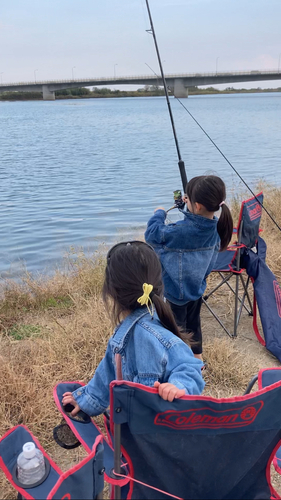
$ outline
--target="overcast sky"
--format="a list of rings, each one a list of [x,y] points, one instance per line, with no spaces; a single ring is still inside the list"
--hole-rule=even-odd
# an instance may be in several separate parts
[[[144,0],[10,0],[1,2],[0,13],[0,44],[1,48],[0,69],[2,82],[33,81],[36,69],[36,80],[61,79],[76,78],[110,76],[117,75],[121,76],[151,74],[147,64],[159,72],[152,36],[144,31],[150,27]],[[261,70],[281,69],[281,0],[150,0],[151,10],[165,73],[185,73]],[[254,82],[246,86],[281,87],[281,81]],[[246,87],[245,83],[236,87]]]

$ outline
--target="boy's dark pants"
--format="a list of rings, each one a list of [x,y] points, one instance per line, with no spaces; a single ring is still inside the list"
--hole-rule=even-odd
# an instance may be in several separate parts
[[[200,313],[202,301],[202,297],[201,297],[195,301],[191,301],[184,305],[180,305],[180,306],[168,301],[170,305],[176,321],[177,325],[181,327],[186,333],[192,332],[193,334],[192,340],[197,343],[191,347],[194,354],[202,354],[202,333],[201,328]]]

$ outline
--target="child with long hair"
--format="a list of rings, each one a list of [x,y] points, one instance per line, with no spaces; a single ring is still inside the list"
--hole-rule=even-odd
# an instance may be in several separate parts
[[[170,305],[177,323],[186,332],[192,332],[194,344],[191,346],[195,356],[202,360],[202,336],[200,314],[203,294],[206,288],[206,279],[213,268],[219,251],[225,250],[232,237],[233,227],[233,220],[229,209],[225,203],[226,193],[225,185],[221,178],[213,175],[205,175],[192,178],[188,183],[183,201],[186,203],[187,211],[182,211],[184,219],[172,224],[165,224],[166,212],[164,208],[160,207],[156,209],[154,214],[149,220],[145,234],[145,240],[153,246],[161,261],[164,285],[164,294]],[[219,220],[214,214],[221,209]]]
[[[169,305],[163,301],[163,284],[161,276],[161,264],[152,247],[144,242],[138,241],[117,243],[108,253],[103,290],[103,297],[106,307],[110,311],[115,327],[113,335],[109,340],[105,356],[97,368],[94,376],[90,382],[72,393],[68,392],[63,395],[63,405],[71,403],[74,407],[71,415],[76,415],[80,409],[89,415],[97,415],[105,411],[109,404],[109,383],[117,378],[116,354],[121,359],[122,371],[122,379],[156,388],[163,399],[171,401],[184,395],[191,394],[198,395],[203,391],[204,383],[201,373],[202,362],[195,358],[189,346],[184,342]]]

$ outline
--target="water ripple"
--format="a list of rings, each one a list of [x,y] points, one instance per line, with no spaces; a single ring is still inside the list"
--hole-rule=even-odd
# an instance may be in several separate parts
[[[138,99],[101,99],[70,102],[1,102],[0,136],[1,140],[0,177],[1,276],[17,276],[26,264],[30,271],[48,271],[54,269],[70,246],[84,247],[89,252],[96,250],[100,243],[110,244],[121,238],[139,237],[143,234],[147,220],[157,205],[172,206],[172,191],[181,187],[175,146],[166,105],[164,98],[142,98]],[[264,178],[269,182],[281,185],[281,143],[280,139],[281,111],[280,94],[238,95],[232,96],[205,96],[189,98],[185,104],[206,130],[253,189],[258,178]],[[181,152],[189,178],[207,171],[223,176],[230,194],[241,188],[241,184],[218,152],[177,102],[171,99]]]

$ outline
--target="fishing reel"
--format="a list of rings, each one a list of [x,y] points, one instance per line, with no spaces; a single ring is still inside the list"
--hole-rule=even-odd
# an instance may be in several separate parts
[[[176,190],[173,192],[174,198],[174,206],[167,210],[167,212],[176,208],[183,210],[185,206],[185,203],[182,198],[181,190]]]
[[[182,198],[182,195],[180,190],[176,190],[173,192],[174,196],[174,203],[176,207],[176,208],[183,209],[185,207],[185,203]]]

